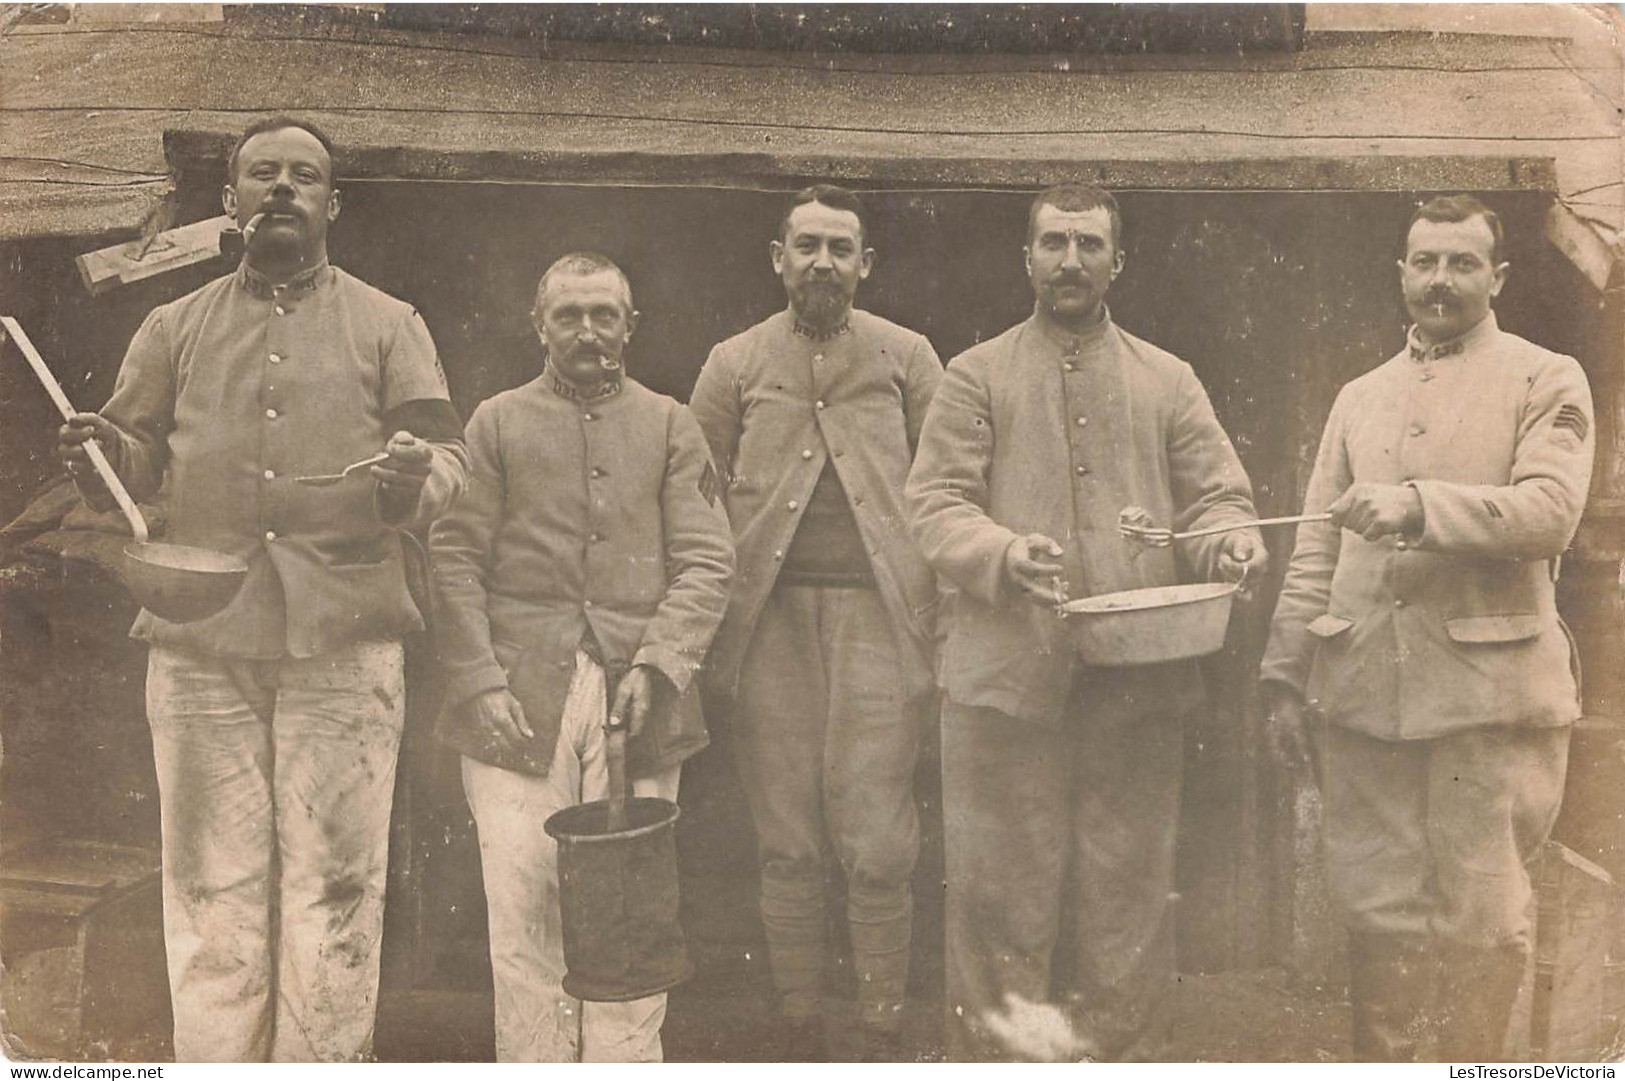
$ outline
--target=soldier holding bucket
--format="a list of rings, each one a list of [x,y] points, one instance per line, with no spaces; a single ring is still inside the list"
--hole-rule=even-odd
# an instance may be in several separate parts
[[[539,377],[480,404],[467,426],[474,476],[467,499],[433,532],[431,549],[441,613],[439,647],[447,678],[447,701],[438,733],[463,754],[463,783],[477,825],[490,920],[498,1060],[506,1061],[658,1061],[664,994],[621,1003],[578,1003],[565,989],[557,852],[542,823],[565,807],[609,795],[604,726],[610,714],[627,719],[632,733],[626,764],[636,795],[675,799],[681,763],[708,741],[691,682],[723,614],[734,563],[731,538],[705,438],[686,408],[624,376],[621,355],[638,321],[627,278],[611,261],[579,252],[557,260],[540,279],[533,318],[544,349]]]

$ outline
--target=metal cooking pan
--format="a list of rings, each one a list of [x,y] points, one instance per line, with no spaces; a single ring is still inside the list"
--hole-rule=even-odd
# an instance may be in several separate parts
[[[1127,666],[1160,663],[1208,655],[1222,648],[1237,584],[1220,582],[1175,585],[1132,590],[1069,601],[1059,608],[1080,660],[1098,666]]]

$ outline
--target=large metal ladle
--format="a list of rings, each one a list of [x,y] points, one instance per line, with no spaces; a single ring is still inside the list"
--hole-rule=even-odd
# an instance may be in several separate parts
[[[1332,516],[1328,513],[1305,514],[1230,522],[1183,532],[1176,532],[1169,528],[1156,526],[1148,513],[1140,507],[1124,507],[1119,516],[1119,532],[1127,540],[1153,548],[1168,548],[1173,542],[1220,534],[1243,529],[1279,525],[1329,521]]]
[[[173,622],[189,622],[208,617],[225,608],[237,594],[247,574],[247,565],[236,557],[206,549],[150,541],[148,529],[141,512],[94,439],[83,444],[88,456],[128,521],[135,541],[124,548],[126,585],[138,603],[161,618]],[[0,316],[1,343],[7,335],[15,342],[65,421],[72,418],[76,411],[15,317]]]

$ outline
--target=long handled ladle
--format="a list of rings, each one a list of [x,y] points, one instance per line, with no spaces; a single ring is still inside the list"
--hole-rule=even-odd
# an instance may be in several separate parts
[[[1143,525],[1126,520],[1120,521],[1119,531],[1127,539],[1134,540],[1152,547],[1167,547],[1175,541],[1179,541],[1224,533],[1246,528],[1314,522],[1330,521],[1330,513],[1317,513],[1233,522],[1177,533],[1167,528]]]
[[[172,622],[191,622],[219,612],[236,596],[248,571],[242,559],[207,549],[149,541],[149,530],[141,513],[97,442],[90,440],[82,444],[90,460],[129,523],[135,541],[123,549],[126,560],[125,582],[138,603],[158,616]],[[0,315],[0,345],[7,336],[13,340],[64,419],[71,420],[76,411],[16,318]]]

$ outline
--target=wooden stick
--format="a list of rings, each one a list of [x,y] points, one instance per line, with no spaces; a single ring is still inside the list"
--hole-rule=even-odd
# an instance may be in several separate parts
[[[625,763],[627,726],[624,718],[612,715],[606,728],[607,739],[606,753],[609,778],[609,790],[606,829],[612,834],[626,830],[626,788]]]
[[[76,412],[58,382],[17,320],[10,316],[0,316],[0,324],[22,353],[65,421],[70,421]],[[149,538],[147,526],[138,508],[97,442],[92,438],[83,444],[85,451],[130,524],[135,540],[144,544]]]

